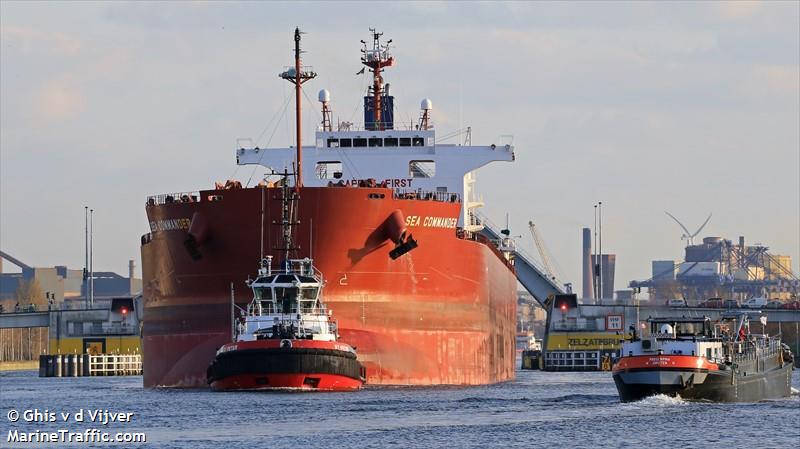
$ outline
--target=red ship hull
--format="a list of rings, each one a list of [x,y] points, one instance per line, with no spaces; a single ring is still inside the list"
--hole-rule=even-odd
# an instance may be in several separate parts
[[[292,374],[270,374],[269,379],[269,385],[265,386],[262,381],[263,376],[259,374],[248,374],[230,377],[210,383],[211,388],[216,391],[230,391],[253,390],[261,391],[276,390],[302,390],[325,391],[352,391],[359,390],[362,386],[362,382],[345,376],[311,373],[294,373]],[[310,377],[315,379],[319,382],[311,385],[306,382]]]
[[[364,368],[358,361],[351,347],[341,343],[327,341],[266,339],[225,344],[207,370],[208,384],[215,391],[254,390],[281,390],[285,389],[300,390],[351,391],[360,389],[363,384]]]
[[[297,233],[301,249],[298,256],[311,255],[326,279],[326,303],[338,320],[341,340],[355,348],[367,371],[368,384],[422,385],[449,384],[474,385],[513,380],[515,357],[516,280],[513,269],[490,243],[463,238],[455,228],[462,203],[427,200],[395,199],[390,188],[302,188]],[[206,369],[218,348],[231,340],[230,298],[232,284],[240,307],[251,299],[244,282],[260,255],[261,215],[263,196],[265,254],[279,255],[272,249],[279,240],[278,227],[270,224],[280,217],[280,189],[250,189],[200,192],[198,201],[148,205],[147,212],[152,232],[143,238],[142,253],[145,310],[143,334],[144,386],[206,387]],[[418,247],[394,260],[388,254],[393,249],[391,216],[400,210]],[[192,245],[185,244],[190,232],[198,238]]]

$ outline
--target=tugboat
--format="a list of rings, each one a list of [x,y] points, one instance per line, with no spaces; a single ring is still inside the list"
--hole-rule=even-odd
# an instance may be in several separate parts
[[[272,269],[272,256],[264,256],[263,220],[265,215],[264,200],[267,185],[261,185],[261,263],[256,280],[246,282],[253,292],[253,298],[237,323],[234,318],[236,305],[232,293],[231,304],[231,322],[233,341],[220,347],[206,372],[207,382],[213,390],[272,390],[281,389],[347,391],[360,389],[366,381],[366,369],[357,359],[355,348],[338,340],[337,324],[321,299],[324,283],[322,275],[314,266],[311,258],[293,258],[299,249],[294,233],[299,224],[298,213],[302,179],[300,100],[301,84],[317,76],[313,71],[301,69],[300,60],[300,30],[295,29],[295,66],[278,75],[295,84],[296,107],[297,159],[292,165],[296,173],[289,173],[285,168],[280,185],[281,219],[272,223],[280,226],[280,246],[272,248],[283,256],[278,269]],[[295,176],[294,188],[289,187],[290,176]]]
[[[245,314],[237,323],[235,341],[221,346],[207,371],[208,383],[213,390],[265,390],[286,389],[344,391],[360,389],[365,381],[365,369],[357,360],[355,348],[338,341],[337,326],[320,298],[324,283],[321,275],[314,267],[311,259],[288,259],[280,270],[272,270],[272,258],[268,256],[262,262],[256,279],[248,284],[255,295],[248,305]]]
[[[622,402],[636,401],[652,395],[664,394],[690,400],[705,400],[719,402],[752,402],[789,396],[791,392],[792,355],[787,346],[782,344],[779,337],[750,333],[748,312],[738,312],[725,315],[716,324],[708,318],[666,318],[648,319],[650,335],[641,339],[635,335],[632,341],[623,343],[621,357],[615,361],[611,371]]]

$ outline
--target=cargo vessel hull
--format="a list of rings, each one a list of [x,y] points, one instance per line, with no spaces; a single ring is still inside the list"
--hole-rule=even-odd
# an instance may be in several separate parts
[[[462,204],[455,199],[439,201],[401,198],[386,188],[302,188],[297,235],[302,251],[308,250],[325,276],[327,301],[338,321],[342,341],[356,348],[370,384],[417,385],[453,384],[474,385],[513,379],[516,301],[516,280],[513,268],[490,243],[474,239],[456,228]],[[205,387],[205,372],[217,349],[231,340],[231,294],[241,307],[250,299],[244,281],[253,270],[252,260],[259,260],[263,229],[263,253],[277,256],[278,228],[271,223],[280,217],[280,188],[257,188],[199,192],[190,198],[151,202],[146,208],[152,231],[141,239],[145,310],[143,334],[144,386]],[[390,258],[398,215],[419,246],[396,259]]]
[[[754,367],[751,372],[743,371],[737,374],[732,369],[722,370],[705,367],[697,369],[697,362],[684,367],[620,369],[612,375],[623,403],[640,400],[646,397],[660,394],[692,400],[703,400],[719,402],[753,402],[768,399],[776,399],[790,396],[792,366],[788,364],[778,364],[765,371],[760,371]]]

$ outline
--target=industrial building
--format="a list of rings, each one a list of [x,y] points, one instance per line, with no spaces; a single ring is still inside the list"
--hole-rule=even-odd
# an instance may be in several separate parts
[[[616,254],[602,254],[592,253],[592,240],[590,228],[583,228],[582,233],[583,246],[582,257],[583,276],[582,283],[583,290],[582,293],[584,302],[591,303],[593,299],[598,300],[614,298],[614,293]]]
[[[699,245],[691,243],[685,247],[685,256],[683,261],[664,260],[652,260],[652,277],[644,281],[631,281],[630,287],[636,289],[647,288],[651,300],[664,300],[674,298],[685,298],[690,305],[711,298],[731,299],[740,301],[755,297],[763,297],[775,300],[787,300],[796,299],[800,293],[800,279],[792,272],[792,261],[790,256],[770,253],[767,247],[761,244],[745,245],[745,237],[740,237],[736,243],[720,237],[705,237]]]
[[[44,267],[33,267],[0,250],[0,304],[5,312],[14,311],[18,303],[17,293],[21,286],[35,281],[41,291],[42,298],[35,298],[40,302],[39,307],[55,304],[84,304],[87,296],[88,276],[84,276],[84,269],[70,269],[66,266]],[[140,293],[142,288],[142,279],[134,277],[135,262],[130,259],[128,278],[113,272],[103,271],[94,271],[93,276],[94,299],[100,300],[123,296],[129,296]],[[2,272],[4,261],[18,267],[22,271],[11,273]]]

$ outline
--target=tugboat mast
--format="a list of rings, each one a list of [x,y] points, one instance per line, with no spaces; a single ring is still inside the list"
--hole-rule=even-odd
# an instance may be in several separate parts
[[[302,185],[302,152],[301,131],[302,127],[301,114],[301,84],[316,77],[316,73],[310,70],[305,71],[301,70],[301,63],[300,56],[301,52],[300,47],[301,33],[298,26],[295,30],[294,36],[295,46],[294,52],[295,56],[295,63],[294,68],[290,68],[281,73],[279,76],[295,85],[296,127],[296,156],[295,179],[295,192],[299,194],[299,190]]]
[[[294,67],[288,68],[278,76],[296,85],[295,86],[296,124],[296,164],[294,168],[295,182],[294,191],[290,192],[287,184],[289,175],[287,171],[284,172],[284,184],[281,195],[282,207],[281,227],[284,247],[275,249],[284,250],[284,270],[289,270],[291,252],[297,249],[293,244],[293,228],[297,223],[295,218],[299,193],[302,183],[302,145],[301,132],[302,128],[301,111],[301,87],[303,83],[316,77],[317,74],[310,69],[303,70],[300,57],[301,53],[300,44],[302,32],[297,27],[294,33],[295,46],[294,50],[295,62]]]

